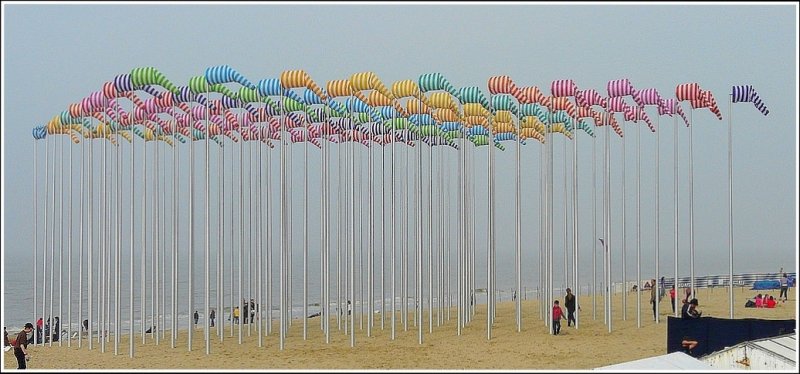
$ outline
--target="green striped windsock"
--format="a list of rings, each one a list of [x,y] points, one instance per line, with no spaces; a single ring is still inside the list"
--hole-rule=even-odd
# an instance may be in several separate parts
[[[168,90],[174,94],[179,94],[178,88],[159,71],[153,67],[141,67],[132,69],[130,73],[131,82],[134,87],[140,87],[146,85],[158,85]]]
[[[435,91],[439,90],[446,91],[453,96],[457,96],[458,93],[449,81],[440,73],[428,73],[420,75],[418,82],[421,92]]]
[[[579,120],[578,122],[577,129],[580,129],[585,131],[589,136],[594,137],[595,137],[594,130],[593,132],[592,125],[587,122],[583,120]]]

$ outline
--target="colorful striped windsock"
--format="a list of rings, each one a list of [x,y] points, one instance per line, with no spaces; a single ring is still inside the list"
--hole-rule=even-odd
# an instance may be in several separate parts
[[[627,111],[628,105],[624,103],[623,97],[611,97],[607,100],[607,104],[605,108],[606,112],[613,113],[618,112],[623,113]]]
[[[574,96],[578,90],[577,86],[574,81],[570,79],[564,80],[556,80],[552,81],[551,86],[551,96],[556,97],[567,97]]]
[[[755,90],[751,85],[741,85],[737,86],[732,86],[732,103],[743,102],[752,102],[757,109],[764,115],[768,115],[769,111]]]
[[[633,94],[633,98],[639,107],[650,106],[655,106],[659,105],[662,99],[658,91],[654,88],[650,88],[646,89],[640,90],[635,90]]]
[[[615,97],[628,96],[632,95],[634,91],[634,87],[627,78],[622,79],[614,80],[609,81],[607,85],[608,97],[612,98]]]
[[[685,84],[679,84],[676,88],[676,98],[680,101],[693,100],[700,99],[701,91],[698,83],[687,83]]]
[[[576,103],[581,107],[589,108],[596,105],[605,108],[607,104],[607,99],[594,89],[589,89],[587,90],[578,90],[575,95]]]

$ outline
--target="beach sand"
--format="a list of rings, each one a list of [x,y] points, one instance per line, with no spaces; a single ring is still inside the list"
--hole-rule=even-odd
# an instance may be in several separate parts
[[[230,337],[230,328],[226,326],[224,341],[220,342],[212,328],[211,355],[206,355],[202,327],[194,330],[192,351],[188,351],[186,331],[182,331],[174,349],[170,345],[169,334],[157,346],[149,333],[144,345],[140,333],[135,334],[135,357],[130,359],[127,333],[121,337],[118,355],[114,354],[113,336],[103,353],[95,339],[93,350],[88,350],[85,339],[82,348],[78,348],[76,339],[69,348],[65,339],[62,346],[31,346],[30,369],[276,369],[433,369],[466,370],[471,369],[544,370],[589,369],[654,356],[666,354],[666,319],[670,308],[669,297],[665,295],[660,305],[661,324],[653,322],[648,290],[641,293],[641,328],[637,328],[636,292],[627,293],[627,319],[623,320],[621,294],[615,295],[611,334],[603,321],[603,298],[597,297],[597,320],[592,319],[592,298],[581,295],[580,329],[568,328],[563,319],[561,335],[551,336],[540,317],[537,300],[523,300],[523,324],[521,333],[516,331],[515,302],[505,301],[498,304],[491,339],[487,341],[486,305],[479,305],[476,315],[459,336],[457,332],[456,313],[452,312],[451,319],[438,326],[435,318],[432,334],[428,333],[428,319],[424,321],[423,345],[418,343],[418,328],[413,326],[413,316],[409,316],[408,330],[404,331],[399,312],[396,323],[396,339],[391,341],[390,318],[386,318],[384,330],[380,329],[380,314],[375,314],[375,326],[371,337],[366,336],[366,316],[362,330],[356,314],[355,348],[350,346],[350,336],[331,322],[331,343],[326,345],[319,318],[308,319],[308,339],[303,341],[303,320],[294,320],[286,338],[284,350],[280,350],[277,324],[271,335],[264,337],[264,347],[258,347],[258,335],[254,325],[251,335],[247,336],[247,325],[243,326],[243,343],[239,345],[237,335]],[[754,296],[755,290],[735,288],[735,318],[796,319],[797,288],[790,289],[790,300],[773,309],[743,308],[746,298]],[[729,314],[728,288],[698,289],[699,308],[705,316],[727,318]],[[17,364],[12,352],[5,352],[4,369],[15,368]],[[563,295],[557,295],[558,300],[563,304]]]

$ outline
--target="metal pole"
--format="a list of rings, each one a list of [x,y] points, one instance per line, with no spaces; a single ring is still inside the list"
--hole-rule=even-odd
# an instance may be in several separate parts
[[[206,355],[210,354],[211,350],[210,341],[210,321],[209,317],[210,311],[210,280],[211,276],[210,267],[210,162],[209,164],[210,154],[209,142],[210,134],[210,109],[206,101],[206,124],[205,128],[206,132],[205,147],[205,209],[205,243],[204,264],[205,272],[204,276],[205,280],[204,299],[204,329],[205,351]],[[207,85],[206,95],[209,96]]]
[[[660,132],[656,131],[656,179],[655,186],[656,190],[655,215],[656,232],[655,253],[655,261],[656,275],[660,274],[659,266],[660,264],[660,160],[659,162],[660,154]],[[656,126],[660,131],[660,115],[656,117]],[[655,320],[657,324],[660,323],[660,317],[657,312]],[[656,310],[659,310],[658,306]]]
[[[592,161],[593,165],[592,170],[592,178],[593,182],[592,195],[592,199],[593,203],[592,208],[593,216],[593,233],[592,242],[596,244],[593,240],[597,238],[596,209],[596,192],[597,188],[596,175],[596,161],[597,157],[596,146],[596,137],[593,137],[592,148]],[[596,260],[596,250],[592,249],[592,261],[593,265],[592,270],[593,275],[592,288],[592,310],[593,320],[597,320],[596,313],[596,306],[597,298],[596,285],[597,281]]]
[[[624,136],[622,136],[622,203],[621,213],[622,219],[622,239],[621,241],[622,247],[622,300],[623,320],[627,320],[627,294],[626,289],[627,285],[626,270],[627,267],[626,262],[626,222],[625,218],[626,186],[626,140]],[[627,121],[623,120],[623,129],[625,126]]]
[[[574,283],[576,298],[576,308],[574,325],[577,330],[578,324],[580,312],[580,294],[579,271],[578,267],[579,263],[579,248],[578,225],[578,170],[577,166],[578,160],[578,135],[576,130],[573,143],[573,226],[573,245],[574,251],[573,260],[574,276],[575,278]]]
[[[693,126],[689,126],[689,196],[690,194],[689,203],[690,215],[689,220],[690,232],[689,230],[690,250],[690,276],[691,298],[695,298],[696,292],[695,288],[694,255],[694,217],[693,204],[694,200],[693,191],[693,142],[692,138],[693,130]],[[690,123],[692,122],[693,112],[693,108],[690,113]]]
[[[674,225],[675,229],[674,236],[674,268],[675,278],[674,283],[676,290],[676,300],[677,298],[678,286],[678,248],[679,244],[678,237],[679,232],[678,192],[678,126],[677,117],[673,117],[674,121],[674,183],[674,206],[675,210],[674,219]],[[676,307],[674,310],[674,315],[677,319],[678,315],[677,300],[676,301]]]
[[[729,97],[729,110],[728,117],[729,121],[728,132],[728,163],[729,185],[729,256],[729,305],[730,309],[729,318],[734,319],[734,305],[733,282],[733,219],[733,215],[732,194],[733,190],[732,163],[732,120],[731,116],[732,98],[732,93]]]
[[[641,225],[640,214],[640,179],[641,141],[640,133],[641,131],[641,124],[637,128],[637,138],[636,177],[637,175],[636,183],[637,195],[636,204],[636,238],[637,268],[636,286],[637,288],[637,301],[636,305],[637,313],[637,327],[641,327],[641,290],[639,285],[641,284],[641,253],[640,246],[641,240],[640,229]],[[626,284],[623,289],[623,292],[627,292],[626,288]],[[656,271],[656,277],[658,280],[658,271]]]

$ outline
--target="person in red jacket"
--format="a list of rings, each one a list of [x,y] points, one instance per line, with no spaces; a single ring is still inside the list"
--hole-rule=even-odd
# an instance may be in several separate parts
[[[563,311],[559,305],[559,301],[555,299],[552,312],[553,324],[553,329],[554,335],[558,335],[560,331],[560,321],[563,317]]]
[[[675,306],[676,295],[675,286],[673,285],[669,292],[671,301],[672,311],[674,312],[676,311]]]

